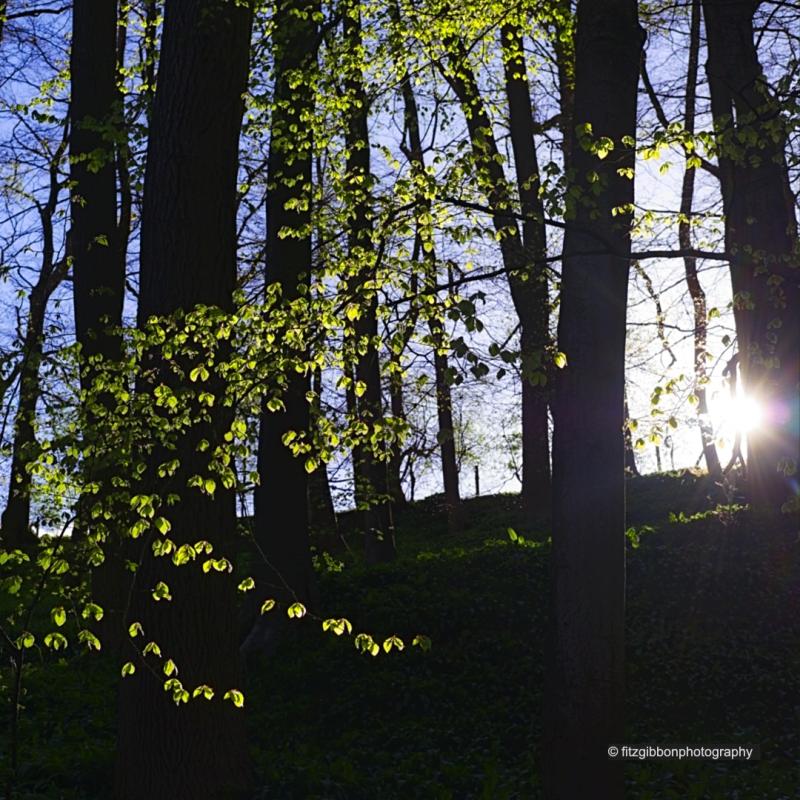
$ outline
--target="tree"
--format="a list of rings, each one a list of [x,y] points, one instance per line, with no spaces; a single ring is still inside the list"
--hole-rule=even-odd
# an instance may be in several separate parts
[[[276,6],[273,32],[274,92],[267,180],[267,293],[276,297],[272,315],[286,314],[282,335],[293,324],[292,305],[302,304],[311,279],[312,265],[311,217],[312,157],[311,118],[314,105],[313,71],[315,67],[317,26],[313,18],[318,4],[304,0],[284,0]],[[272,596],[284,602],[310,603],[315,593],[309,545],[309,482],[304,460],[290,450],[288,437],[308,432],[310,419],[307,395],[311,387],[307,374],[296,371],[290,357],[281,377],[282,386],[276,394],[282,401],[282,410],[270,411],[265,397],[260,428],[258,454],[259,485],[255,491],[254,536],[266,561],[261,570],[263,588]],[[304,361],[305,352],[293,353],[295,360]],[[297,134],[302,130],[309,131],[303,138]]]
[[[527,77],[519,51],[520,41],[516,27],[508,25],[504,30],[506,74],[506,84],[521,210],[526,220],[521,233],[517,219],[516,203],[505,176],[500,153],[488,111],[463,42],[448,41],[450,63],[443,73],[463,109],[481,190],[486,194],[514,306],[520,321],[522,374],[522,433],[523,453],[522,497],[528,512],[549,510],[550,468],[547,404],[547,396],[533,376],[541,376],[546,348],[549,342],[548,326],[549,308],[546,276],[539,261],[545,249],[542,207],[538,194],[539,175],[532,132],[532,114]]]
[[[41,393],[40,368],[44,357],[46,312],[50,297],[65,277],[68,265],[67,257],[57,261],[54,233],[54,223],[61,187],[59,170],[66,148],[65,137],[49,156],[49,187],[45,202],[36,204],[41,225],[42,247],[41,263],[37,279],[30,292],[26,325],[22,341],[22,352],[19,373],[19,398],[14,421],[14,434],[9,479],[9,493],[0,528],[3,544],[7,549],[32,546],[36,542],[30,524],[32,477],[30,469],[40,455],[36,432],[36,412]]]
[[[610,799],[623,797],[623,767],[607,758],[607,746],[623,737],[625,550],[624,441],[624,365],[633,183],[628,171],[633,169],[637,84],[642,41],[635,0],[581,0],[578,5],[574,113],[578,132],[572,154],[575,176],[565,229],[558,345],[568,360],[557,381],[554,409],[553,484],[552,625],[546,667],[544,773],[547,798],[601,797]]]
[[[747,480],[750,499],[757,506],[776,509],[797,493],[795,476],[800,457],[800,286],[798,279],[798,237],[794,200],[790,187],[786,159],[787,123],[763,75],[754,39],[753,16],[760,4],[751,0],[703,0],[708,50],[707,69],[716,136],[725,222],[726,249],[730,254],[731,281],[741,375],[745,392],[762,406],[765,419],[747,437]]]
[[[231,312],[236,281],[236,196],[239,135],[248,70],[250,11],[246,4],[215,0],[167,0],[165,12],[161,58],[148,147],[141,234],[139,326],[144,329],[152,316],[175,315],[179,322],[200,305],[220,313]],[[146,638],[157,643],[164,657],[178,666],[182,687],[210,686],[214,699],[196,698],[179,708],[165,688],[159,676],[171,674],[153,654],[139,653],[136,673],[123,681],[120,694],[116,795],[121,800],[185,797],[220,798],[241,789],[248,779],[243,715],[223,694],[239,685],[238,644],[234,619],[235,581],[226,569],[205,574],[197,562],[171,568],[169,559],[154,557],[149,539],[143,545],[131,597],[129,623],[140,622]],[[156,445],[148,456],[146,478],[162,497],[177,496],[162,512],[169,516],[171,540],[179,547],[203,539],[214,548],[215,558],[222,558],[232,545],[235,525],[235,499],[232,489],[204,484],[205,492],[186,485],[221,444],[231,418],[222,401],[222,377],[211,374],[203,387],[216,401],[199,424],[179,429],[170,452]],[[182,356],[179,368],[155,347],[147,358],[138,389],[155,396],[166,389],[183,394],[191,390],[190,373],[198,361],[205,366],[204,354]],[[160,464],[169,458],[180,461],[170,477],[156,478]],[[163,582],[172,600],[155,604],[151,594]]]
[[[348,232],[348,247],[354,273],[351,284],[359,302],[363,304],[355,325],[355,334],[360,344],[354,372],[355,381],[363,388],[363,394],[349,404],[355,407],[359,418],[374,430],[383,427],[383,415],[379,353],[377,347],[377,256],[372,240],[373,226],[371,200],[370,142],[368,124],[369,107],[359,55],[362,51],[361,13],[358,4],[348,3],[344,14],[343,29],[347,50],[356,63],[349,63],[345,83],[349,101],[345,141],[347,150],[346,167],[352,202]],[[357,485],[356,496],[360,495],[365,537],[365,554],[368,563],[379,563],[393,560],[395,556],[394,525],[386,464],[367,441],[353,450]],[[355,384],[350,383],[353,394]]]

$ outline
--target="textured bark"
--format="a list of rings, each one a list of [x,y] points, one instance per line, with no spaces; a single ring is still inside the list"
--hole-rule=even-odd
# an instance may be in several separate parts
[[[576,142],[572,158],[582,197],[575,202],[565,232],[558,344],[569,361],[558,377],[554,407],[553,483],[552,624],[546,664],[544,763],[546,797],[567,800],[586,797],[622,798],[624,788],[622,764],[608,759],[607,747],[623,738],[625,566],[624,417],[624,366],[631,216],[612,214],[612,209],[633,202],[633,182],[619,175],[617,170],[634,166],[634,152],[621,139],[635,136],[637,81],[642,40],[635,0],[580,0],[577,14],[575,124],[591,123],[594,137],[609,136],[616,146],[603,161]],[[584,176],[596,170],[603,190],[594,196]],[[607,253],[593,255],[601,242],[607,247]]]
[[[694,367],[695,383],[694,392],[698,400],[697,411],[703,452],[708,472],[711,477],[719,480],[722,476],[722,469],[714,441],[713,428],[709,422],[706,386],[707,380],[707,309],[706,296],[699,279],[696,257],[684,256],[684,263],[687,286],[692,300],[694,319]],[[684,120],[684,128],[688,134],[694,135],[696,110],[696,91],[700,37],[700,0],[693,0],[692,6]],[[680,210],[679,233],[679,245],[682,250],[688,251],[692,248],[691,222],[694,195],[695,169],[686,167],[683,178]]]
[[[127,249],[132,209],[126,145],[116,146],[111,131],[121,125],[122,98],[116,83],[118,59],[124,52],[124,26],[117,26],[117,3],[96,4],[87,0],[76,0],[73,11],[73,32],[71,56],[70,155],[70,176],[72,183],[70,244],[74,284],[74,309],[76,338],[81,347],[81,388],[90,391],[102,361],[116,361],[120,355],[120,338],[110,328],[121,326]],[[105,410],[114,408],[115,400],[103,394],[84,399],[82,440],[85,482],[98,484],[100,491],[80,497],[74,536],[80,542],[92,526],[106,559],[92,574],[93,599],[105,610],[98,632],[107,649],[116,650],[121,640],[123,606],[128,573],[124,568],[119,538],[107,531],[103,522],[91,521],[90,507],[104,504],[110,491],[110,472],[117,457],[112,433],[107,430]],[[120,179],[121,197],[119,222],[117,215],[117,174]]]
[[[72,89],[70,107],[71,132],[70,139],[71,180],[74,184],[71,207],[71,252],[73,263],[75,328],[85,365],[95,356],[113,360],[119,353],[119,338],[104,332],[107,327],[120,325],[124,290],[124,255],[117,245],[117,194],[114,145],[107,128],[113,121],[118,99],[116,83],[117,55],[117,8],[114,2],[99,4],[86,0],[75,0],[73,11],[73,43],[71,54]],[[83,384],[87,389],[91,384],[92,371],[88,369]]]
[[[745,392],[762,405],[765,417],[761,425],[747,436],[747,483],[750,501],[760,507],[778,509],[789,496],[798,494],[795,469],[800,459],[800,279],[798,239],[793,198],[790,190],[786,158],[786,124],[762,73],[754,41],[753,18],[758,2],[703,0],[708,48],[707,68],[717,140],[725,222],[726,248],[731,254],[731,276],[741,375]]]
[[[275,8],[273,41],[275,89],[268,165],[266,283],[274,291],[275,283],[281,286],[280,305],[287,308],[301,297],[302,289],[310,284],[312,257],[310,194],[312,178],[312,144],[310,136],[300,137],[293,131],[306,127],[306,118],[313,110],[313,87],[309,81],[316,62],[316,52],[310,47],[316,36],[316,23],[311,19],[319,4],[312,0],[282,0]],[[265,406],[262,412],[258,452],[260,483],[255,492],[254,536],[268,563],[259,567],[258,595],[262,600],[271,597],[282,603],[301,602],[309,605],[316,592],[310,553],[308,498],[309,481],[304,457],[295,457],[282,440],[288,432],[302,433],[310,428],[310,410],[306,396],[311,387],[308,377],[289,367],[281,378],[284,410],[272,413]],[[299,72],[308,78],[294,85],[293,76]],[[305,359],[305,352],[290,353],[291,358]],[[295,235],[280,235],[287,230],[294,231]]]
[[[373,225],[370,204],[370,144],[368,126],[369,109],[360,68],[350,69],[346,81],[348,93],[355,102],[350,106],[346,134],[348,176],[361,180],[360,185],[353,181],[352,218],[348,232],[348,245],[352,259],[360,263],[353,285],[363,306],[355,327],[358,338],[369,342],[366,351],[357,358],[354,377],[365,385],[365,393],[356,401],[358,417],[369,425],[382,424],[383,414],[379,354],[374,343],[378,336],[377,315],[377,294],[375,288],[367,285],[373,281],[377,267],[372,238]],[[358,491],[363,492],[363,524],[365,535],[365,555],[368,563],[388,562],[395,558],[395,543],[392,505],[390,496],[386,462],[379,460],[368,445],[354,452]],[[344,33],[349,52],[357,52],[361,46],[361,17],[355,8],[344,16]]]
[[[514,152],[521,206],[526,217],[521,234],[515,214],[515,202],[507,182],[490,118],[462,44],[453,43],[455,55],[446,77],[463,109],[480,183],[492,212],[492,223],[498,234],[502,260],[508,278],[512,299],[521,326],[522,394],[522,456],[523,464],[522,495],[527,511],[548,513],[550,508],[550,470],[547,404],[546,394],[530,382],[531,373],[541,367],[545,348],[548,343],[548,319],[547,282],[543,267],[537,261],[545,252],[541,207],[538,196],[539,178],[533,139],[533,125],[529,89],[524,67],[513,59],[506,66],[506,90],[508,95]]]
[[[141,234],[139,320],[141,325],[152,315],[170,315],[202,304],[230,311],[236,278],[236,189],[239,133],[248,65],[250,13],[246,6],[224,0],[168,0],[165,13],[162,56],[149,140]],[[176,569],[168,558],[155,558],[145,540],[132,594],[129,621],[141,621],[146,639],[158,642],[164,659],[173,658],[185,689],[208,683],[216,691],[213,700],[196,699],[178,708],[160,683],[161,661],[149,655],[155,675],[143,664],[121,685],[115,796],[121,800],[234,797],[246,787],[248,775],[243,712],[222,698],[227,690],[241,687],[235,619],[236,579],[226,572],[204,574],[197,562]],[[211,411],[211,420],[182,433],[168,456],[181,461],[173,478],[154,480],[153,486],[162,496],[174,491],[180,499],[165,510],[172,524],[170,536],[177,546],[204,538],[214,546],[214,558],[232,556],[235,521],[235,492],[218,486],[213,498],[187,486],[190,475],[208,473],[207,461],[230,424],[229,412],[218,402]],[[168,383],[174,391],[192,387],[187,377],[180,380],[154,352],[140,382],[139,390],[152,392],[160,383]],[[157,581],[167,582],[173,600],[154,603],[150,595]],[[160,447],[149,458],[149,473],[153,475],[166,454]],[[220,379],[213,374],[203,387],[215,394],[221,393]],[[204,455],[196,447],[203,438],[211,444]]]

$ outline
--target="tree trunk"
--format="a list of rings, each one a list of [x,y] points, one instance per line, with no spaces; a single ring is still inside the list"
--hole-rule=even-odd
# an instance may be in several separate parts
[[[389,492],[395,509],[401,509],[406,505],[407,501],[403,490],[401,476],[402,471],[403,453],[400,442],[396,441],[393,445],[392,453],[387,467],[388,471]],[[393,362],[393,368],[390,373],[389,380],[389,396],[391,413],[394,420],[406,421],[404,402],[402,367],[400,363],[401,354],[397,354],[393,351],[391,355]]]
[[[622,764],[608,759],[607,747],[623,739],[625,562],[624,417],[624,377],[627,293],[630,258],[630,214],[611,215],[613,209],[633,203],[633,182],[616,171],[634,166],[634,149],[621,140],[635,136],[637,83],[642,37],[638,25],[636,0],[579,0],[576,51],[575,124],[591,124],[594,137],[609,136],[615,147],[603,161],[576,142],[572,157],[581,194],[568,214],[565,234],[558,344],[569,360],[558,377],[554,407],[553,534],[552,567],[552,625],[546,666],[544,763],[545,797],[563,800],[587,797],[622,798],[624,789]],[[599,174],[602,190],[594,196],[584,176],[593,171]],[[600,243],[608,250],[594,256]]]
[[[92,523],[91,509],[105,504],[110,491],[109,478],[117,455],[112,431],[107,430],[105,411],[114,407],[116,401],[106,393],[92,393],[93,383],[102,370],[99,361],[115,362],[121,355],[119,335],[108,329],[121,326],[127,249],[131,218],[131,197],[126,145],[116,147],[108,126],[119,128],[122,118],[122,97],[117,86],[118,59],[124,54],[124,41],[118,41],[117,4],[110,1],[99,6],[88,0],[75,0],[73,11],[73,33],[71,55],[70,154],[70,176],[72,183],[70,245],[73,266],[75,331],[81,350],[81,387],[84,393],[82,444],[84,461],[83,478],[86,483],[97,484],[99,491],[79,497],[74,539],[82,542],[91,525],[94,531],[92,546],[102,546],[105,560],[92,574],[93,599],[105,610],[98,631],[107,648],[115,651],[121,642],[124,588],[130,575],[124,568],[119,537],[112,535],[99,515]],[[117,218],[117,173],[121,179],[121,217]]]
[[[761,406],[765,419],[747,437],[747,483],[750,502],[759,507],[777,509],[791,496],[796,496],[796,468],[800,459],[800,283],[798,276],[798,240],[794,207],[785,156],[787,125],[763,75],[754,41],[753,15],[759,3],[741,0],[703,0],[708,46],[707,68],[717,140],[725,221],[726,248],[731,254],[730,267],[741,374],[745,392]]]
[[[312,71],[316,63],[316,51],[310,48],[317,34],[313,15],[318,7],[316,0],[281,0],[275,8],[273,42],[275,83],[268,168],[267,219],[267,291],[272,293],[279,284],[281,296],[275,311],[285,309],[291,326],[291,303],[302,302],[303,289],[311,284],[312,256],[310,197],[312,178],[312,143],[310,134],[300,138],[295,131],[303,129],[314,105]],[[311,387],[308,377],[292,368],[294,361],[303,362],[307,356],[305,351],[287,353],[290,363],[282,378],[283,411],[271,412],[263,405],[258,452],[260,483],[255,492],[255,539],[268,562],[259,567],[258,598],[274,598],[283,604],[295,602],[311,604],[316,592],[309,542],[308,479],[304,456],[296,457],[282,439],[291,431],[300,434],[309,430],[310,416],[307,394]],[[295,82],[295,75],[302,75],[302,80]]]
[[[188,312],[200,304],[230,312],[236,279],[236,197],[238,142],[248,70],[250,12],[247,6],[222,0],[166,0],[161,62],[149,140],[141,232],[139,321],[141,326],[152,316]],[[167,558],[154,558],[149,542],[144,540],[127,622],[141,622],[145,640],[158,642],[165,660],[173,658],[186,691],[205,683],[215,690],[213,700],[194,699],[179,708],[161,684],[162,663],[152,655],[135,658],[137,673],[122,680],[117,757],[116,796],[121,800],[229,797],[244,789],[248,776],[243,712],[222,696],[241,683],[235,620],[236,579],[225,571],[204,573],[196,561],[176,569]],[[208,473],[208,462],[230,424],[229,411],[218,401],[208,412],[210,419],[178,434],[169,456],[181,462],[172,478],[155,479],[155,472],[167,453],[158,445],[148,458],[148,482],[162,497],[171,492],[180,497],[163,511],[171,523],[170,537],[178,547],[204,539],[213,545],[214,559],[232,555],[236,519],[234,490],[218,486],[212,497],[186,485],[191,475]],[[139,390],[152,392],[166,382],[175,392],[196,389],[186,376],[179,379],[166,357],[154,351],[147,366],[155,377],[141,376]],[[155,603],[150,595],[160,579],[167,583],[173,600]],[[212,374],[203,388],[217,395],[224,389],[221,378]],[[203,438],[211,445],[204,453],[197,450]],[[203,355],[184,359],[188,369]]]
[[[544,250],[538,229],[543,216],[537,216],[538,195],[534,200],[531,191],[523,188],[522,204],[534,206],[527,230],[529,239],[522,237],[513,208],[514,204],[501,162],[501,158],[490,120],[474,74],[469,65],[462,43],[453,43],[455,56],[446,77],[463,109],[481,187],[486,193],[494,227],[498,234],[502,260],[507,274],[512,298],[521,326],[522,396],[523,498],[528,511],[549,510],[549,450],[546,400],[530,381],[532,374],[543,367],[544,350],[547,344],[547,278],[534,260]],[[520,185],[525,186],[530,177],[538,188],[538,175],[530,128],[524,123],[524,115],[532,113],[528,96],[526,112],[523,94],[527,91],[527,80],[512,63],[507,82],[510,106],[513,98],[515,127],[514,134],[515,162],[517,147],[520,151],[519,177],[525,176]]]
[[[452,396],[449,374],[449,367],[442,321],[431,319],[429,324],[434,350],[434,367],[438,430],[437,437],[440,449],[443,485],[449,534],[459,534],[463,528],[463,514],[460,493],[458,467],[452,409]],[[418,109],[411,80],[406,73],[402,81],[405,124],[408,134],[408,154],[412,169],[421,179],[425,172],[425,164]],[[427,250],[423,247],[422,232],[418,226],[415,238],[413,263],[420,258],[424,258],[423,271],[425,283],[431,288],[435,286],[437,267],[436,255],[431,242]],[[430,214],[431,202],[422,192],[417,201],[422,209]],[[399,11],[395,4],[395,20],[399,23]]]
[[[697,411],[703,452],[709,475],[717,481],[722,478],[722,469],[714,441],[713,428],[709,421],[706,386],[707,382],[707,309],[706,296],[699,279],[696,257],[684,256],[684,262],[686,279],[693,305],[694,319],[694,363],[695,383],[694,392],[698,400]],[[693,0],[691,16],[690,41],[684,120],[684,127],[687,134],[693,135],[695,128],[696,91],[700,37],[700,9],[699,0]],[[692,248],[691,220],[693,208],[695,169],[687,166],[684,172],[681,197],[679,229],[679,244],[681,249],[688,251]]]
[[[346,131],[347,171],[352,181],[352,219],[348,233],[350,256],[359,267],[354,286],[359,295],[356,299],[362,306],[360,315],[355,324],[356,335],[362,342],[367,341],[366,351],[358,356],[355,367],[355,379],[364,385],[365,391],[357,401],[358,417],[370,426],[382,425],[383,413],[379,354],[375,344],[377,337],[377,289],[366,285],[374,281],[377,265],[372,239],[372,214],[370,206],[371,178],[367,99],[360,67],[355,66],[350,69],[346,82],[348,93],[352,101]],[[367,444],[355,451],[357,480],[366,496],[364,503],[365,556],[368,563],[388,562],[395,558],[395,544],[393,514],[387,475],[387,464],[377,456]],[[352,9],[344,18],[344,34],[351,54],[361,49],[361,24],[358,9]]]
[[[325,547],[333,549],[339,546],[338,525],[326,463],[322,463],[309,477],[308,491],[309,525],[310,532]],[[312,380],[312,390],[314,394],[312,409],[312,415],[321,415],[322,379],[319,371],[315,371]]]
[[[50,183],[48,199],[39,209],[42,231],[42,262],[37,282],[30,293],[28,317],[23,343],[20,370],[19,397],[15,419],[7,503],[0,524],[0,534],[5,549],[24,548],[34,545],[37,540],[31,529],[30,520],[32,477],[29,468],[39,455],[39,448],[36,436],[36,411],[41,392],[40,369],[43,356],[45,319],[47,304],[51,295],[65,276],[67,265],[66,259],[57,265],[54,261],[53,219],[57,209],[59,192],[59,169],[66,147],[65,140],[54,155],[50,167]]]
[[[522,33],[516,25],[505,24],[501,32],[504,52],[505,90],[508,103],[510,132],[521,211],[523,216],[522,235],[526,272],[512,275],[519,299],[516,304],[521,326],[522,382],[522,502],[527,515],[550,517],[551,506],[549,429],[548,424],[549,389],[541,383],[533,383],[533,375],[542,371],[545,346],[549,343],[549,301],[546,265],[547,245],[543,202],[539,195],[540,177],[534,134],[534,117],[524,55]]]
[[[116,245],[117,219],[117,196],[114,143],[106,128],[113,120],[118,100],[116,81],[117,59],[117,3],[109,2],[99,5],[89,0],[75,0],[73,11],[73,39],[71,53],[70,154],[72,190],[71,215],[71,252],[73,264],[75,326],[84,366],[83,388],[90,388],[93,375],[89,362],[95,356],[113,360],[119,356],[119,336],[105,333],[107,327],[120,325],[124,290],[125,257]]]

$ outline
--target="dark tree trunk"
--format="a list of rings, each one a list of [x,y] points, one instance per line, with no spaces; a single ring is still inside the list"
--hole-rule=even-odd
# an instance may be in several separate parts
[[[695,384],[694,392],[698,400],[697,409],[702,447],[709,475],[718,481],[722,476],[722,469],[714,441],[713,428],[708,421],[707,382],[707,309],[706,296],[699,279],[697,268],[697,259],[691,256],[685,256],[684,261],[686,280],[693,306],[694,318],[694,362]],[[695,128],[696,89],[700,40],[700,0],[693,0],[691,16],[690,39],[684,120],[684,128],[688,134],[693,135]],[[692,246],[691,221],[693,208],[695,169],[686,167],[683,178],[680,210],[679,233],[679,248],[688,251]]]
[[[375,342],[377,338],[377,289],[367,285],[374,280],[377,264],[372,239],[370,144],[368,126],[369,108],[360,67],[350,68],[346,82],[348,93],[353,102],[350,108],[346,134],[346,145],[348,150],[347,171],[353,178],[351,220],[348,236],[350,255],[359,268],[353,284],[358,294],[357,300],[361,305],[361,313],[355,324],[356,334],[361,341],[368,340],[366,351],[358,356],[355,367],[355,379],[364,385],[365,391],[357,401],[358,417],[370,426],[382,424],[383,414],[379,355]],[[365,556],[368,563],[388,562],[395,558],[395,543],[393,513],[389,489],[386,462],[378,458],[368,444],[354,452],[357,481],[365,494],[364,507]],[[349,52],[358,52],[361,46],[361,22],[357,8],[344,16],[344,32]]]
[[[591,124],[594,137],[610,136],[615,147],[603,161],[576,142],[572,158],[582,195],[573,205],[565,233],[558,343],[569,361],[558,377],[554,407],[552,623],[546,668],[544,770],[546,797],[567,800],[587,797],[622,798],[624,789],[622,764],[608,759],[607,747],[623,738],[625,565],[624,416],[624,369],[631,216],[611,213],[613,209],[633,202],[633,182],[619,175],[617,169],[634,167],[634,151],[621,140],[635,135],[637,84],[642,39],[635,0],[579,0],[576,49],[575,122]],[[594,196],[584,176],[597,171],[603,191]],[[594,255],[601,243],[608,252]]]
[[[81,347],[81,388],[89,393],[101,369],[97,360],[112,362],[120,358],[120,340],[118,334],[108,329],[121,326],[127,248],[131,219],[131,194],[126,145],[116,146],[108,129],[122,126],[122,97],[117,86],[118,59],[124,56],[124,26],[118,27],[116,2],[98,3],[76,0],[73,10],[73,34],[71,56],[70,146],[72,191],[70,243],[73,267],[76,338]],[[98,545],[103,546],[105,561],[92,574],[92,589],[95,600],[105,611],[98,630],[107,648],[113,650],[120,644],[125,586],[130,574],[124,569],[119,538],[109,532],[98,516],[92,525],[90,507],[104,505],[110,491],[109,476],[116,454],[105,420],[105,410],[113,408],[115,400],[104,393],[84,398],[83,432],[84,481],[99,485],[99,491],[81,496],[77,507],[76,540],[83,540],[91,524],[95,531]],[[121,215],[117,219],[117,174],[121,180]]]
[[[308,489],[309,524],[310,532],[326,547],[335,548],[339,545],[338,530],[338,523],[335,511],[327,468],[327,464],[321,463],[319,467],[310,475]],[[322,381],[320,372],[316,371],[312,378],[312,389],[314,396],[312,415],[321,415]]]
[[[458,466],[452,408],[452,400],[447,352],[444,348],[444,337],[440,322],[431,322],[431,335],[434,342],[434,362],[438,428],[438,438],[442,468],[443,484],[448,526],[448,533],[453,534],[461,533],[463,528],[463,512],[460,494]]]
[[[624,431],[625,463],[625,474],[630,477],[636,476],[640,475],[637,465],[631,429],[629,424],[630,418],[627,398],[624,401],[624,420],[625,418]]]
[[[117,195],[114,143],[106,128],[113,122],[119,98],[116,85],[117,63],[117,9],[114,1],[99,4],[86,0],[75,0],[73,11],[73,39],[71,52],[70,151],[72,191],[71,216],[71,253],[73,261],[74,301],[76,336],[81,348],[84,367],[84,388],[90,388],[93,374],[88,362],[96,355],[113,361],[119,354],[119,340],[116,335],[105,333],[107,327],[120,325],[124,290],[124,256],[117,244]]]
[[[319,4],[314,0],[281,0],[275,8],[273,41],[275,86],[268,168],[267,221],[267,291],[280,284],[280,299],[276,311],[283,307],[291,320],[290,306],[302,297],[303,288],[310,285],[312,257],[310,198],[312,178],[312,142],[309,134],[299,136],[293,131],[305,129],[307,116],[313,111],[313,74],[317,54],[311,47],[316,36],[316,23],[311,19]],[[291,431],[300,434],[309,430],[310,412],[307,394],[311,388],[309,379],[290,366],[282,377],[283,410],[272,412],[263,406],[257,459],[260,483],[255,492],[255,538],[268,562],[261,567],[258,595],[262,600],[271,597],[282,603],[310,603],[316,592],[310,553],[308,502],[308,477],[303,456],[296,457],[282,439]],[[287,353],[291,361],[307,359],[306,351]],[[295,84],[295,74],[304,78]]]
[[[747,483],[750,500],[759,507],[777,509],[791,496],[797,494],[794,470],[800,460],[800,392],[800,271],[798,267],[798,240],[793,198],[789,186],[786,154],[787,125],[763,75],[754,41],[753,15],[759,4],[750,0],[703,0],[709,56],[707,68],[718,147],[718,156],[726,225],[726,248],[731,254],[730,266],[741,375],[745,392],[761,405],[765,415],[761,424],[747,436]]]
[[[236,279],[236,190],[239,134],[248,66],[250,12],[246,6],[224,0],[167,0],[165,14],[161,63],[150,132],[142,219],[139,321],[142,326],[152,315],[180,314],[201,304],[230,312]],[[244,789],[248,775],[243,712],[222,696],[241,683],[235,624],[236,579],[225,571],[204,573],[197,561],[176,569],[167,558],[154,558],[148,540],[143,545],[127,622],[141,622],[145,640],[158,642],[164,659],[173,658],[186,691],[205,683],[215,691],[213,700],[195,699],[178,708],[162,685],[160,660],[147,656],[156,674],[134,657],[139,669],[121,685],[115,795],[121,800],[229,797]],[[233,555],[235,525],[235,491],[218,486],[212,497],[186,485],[193,474],[208,474],[208,461],[231,423],[228,410],[218,401],[209,412],[209,420],[180,433],[169,456],[181,462],[172,478],[152,479],[152,486],[162,497],[171,492],[180,498],[163,511],[173,525],[169,535],[177,547],[203,539],[213,544],[214,559]],[[171,372],[165,357],[153,352],[148,366],[154,377],[141,376],[139,390],[153,392],[160,383],[170,383],[172,390],[185,391],[197,386]],[[155,603],[150,594],[159,579],[167,583],[173,600]],[[151,477],[167,453],[158,446],[147,460]],[[203,388],[219,397],[224,386],[213,373]],[[211,445],[204,453],[197,450],[203,438]],[[187,372],[197,359],[185,357]]]
[[[391,355],[393,362],[389,378],[389,395],[391,415],[396,420],[406,422],[406,417],[404,403],[403,378],[400,360],[401,356],[393,351]],[[392,452],[387,467],[389,492],[395,509],[403,508],[407,503],[403,489],[401,476],[402,472],[403,452],[399,442],[394,442]]]
[[[57,208],[59,191],[59,165],[67,145],[65,141],[54,155],[50,168],[50,183],[48,199],[39,209],[42,232],[42,262],[38,279],[30,294],[26,328],[23,340],[18,403],[15,419],[7,503],[0,524],[0,533],[4,547],[8,549],[29,547],[37,541],[30,524],[32,476],[28,469],[40,453],[35,430],[36,409],[41,394],[40,369],[43,356],[45,319],[48,300],[65,275],[68,262],[54,263],[53,218]]]
[[[522,382],[522,499],[527,515],[550,517],[550,455],[548,421],[549,390],[542,383],[532,383],[532,376],[542,371],[544,350],[549,340],[549,303],[546,265],[547,247],[543,202],[539,195],[540,176],[534,136],[534,118],[523,47],[522,33],[516,25],[506,24],[501,31],[504,50],[505,90],[508,103],[510,131],[520,205],[523,217],[522,236],[526,273],[514,275],[518,300],[516,304],[521,326]]]
[[[541,216],[535,216],[539,198],[524,188],[521,202],[534,208],[527,226],[528,239],[521,235],[514,210],[515,203],[506,180],[492,126],[474,73],[470,68],[463,45],[453,42],[454,53],[451,70],[446,76],[463,109],[482,188],[486,193],[494,227],[500,238],[500,250],[514,305],[521,326],[522,396],[523,498],[528,511],[550,510],[550,474],[547,405],[542,393],[530,381],[531,374],[542,367],[547,342],[547,278],[535,259],[543,252],[544,242],[540,237]],[[535,157],[530,151],[533,147],[532,128],[525,123],[524,116],[531,113],[530,98],[525,102],[523,93],[528,91],[526,77],[511,63],[507,80],[510,106],[514,102],[514,121],[518,123],[514,133],[514,150],[520,149],[519,176],[527,174],[538,188],[538,170]]]

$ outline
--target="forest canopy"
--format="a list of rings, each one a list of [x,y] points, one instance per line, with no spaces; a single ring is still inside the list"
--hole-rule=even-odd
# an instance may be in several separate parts
[[[413,576],[425,530],[456,549],[476,540],[484,495],[515,494],[512,529],[497,519],[503,542],[547,568],[530,581],[547,622],[544,652],[537,654],[537,754],[520,795],[476,786],[443,796],[623,797],[626,773],[607,748],[626,739],[626,553],[661,512],[661,495],[649,517],[637,518],[638,487],[659,487],[664,472],[693,482],[702,501],[676,499],[671,519],[785,533],[798,530],[800,442],[800,94],[800,6],[785,1],[478,0],[133,0],[126,2],[0,0],[0,396],[3,424],[0,440],[0,688],[10,724],[1,759],[7,798],[33,795],[26,696],[59,666],[116,678],[105,784],[69,797],[178,798],[355,796],[271,789],[250,756],[245,710],[264,664],[280,663],[298,630],[317,629],[304,645],[349,639],[353,655],[392,656],[423,672],[439,629],[423,609],[370,628],[370,604],[336,583],[346,563],[376,597],[394,598],[391,575]]]

